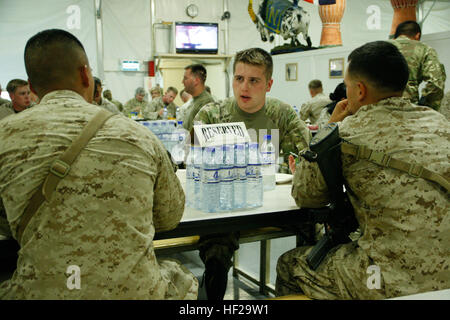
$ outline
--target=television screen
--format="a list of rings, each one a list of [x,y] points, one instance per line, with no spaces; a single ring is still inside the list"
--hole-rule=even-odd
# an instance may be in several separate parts
[[[218,51],[218,23],[198,23],[176,22],[175,25],[175,37],[176,53],[199,53],[216,54]]]

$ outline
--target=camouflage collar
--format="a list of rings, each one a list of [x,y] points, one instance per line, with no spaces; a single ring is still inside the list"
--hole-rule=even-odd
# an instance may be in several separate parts
[[[64,98],[75,99],[85,101],[85,99],[80,95],[76,92],[71,90],[55,90],[45,95],[41,100],[40,104],[50,103],[54,100],[58,100]]]

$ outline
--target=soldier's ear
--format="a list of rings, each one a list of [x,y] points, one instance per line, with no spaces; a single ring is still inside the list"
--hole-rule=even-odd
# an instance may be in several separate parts
[[[267,84],[266,91],[266,92],[270,92],[272,84],[273,84],[273,79],[270,79]]]
[[[360,80],[357,84],[358,88],[358,101],[362,101],[366,98],[367,94],[367,87],[365,83],[361,81]]]
[[[421,35],[421,33],[419,32],[413,37],[414,39],[415,40],[420,41]]]

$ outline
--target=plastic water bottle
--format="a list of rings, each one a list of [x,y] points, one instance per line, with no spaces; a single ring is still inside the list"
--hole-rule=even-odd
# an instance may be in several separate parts
[[[185,193],[186,195],[185,199],[186,207],[194,208],[194,148],[195,147],[191,146],[190,149],[186,162],[186,178]]]
[[[194,182],[194,193],[192,199],[193,208],[200,210],[202,209],[201,184],[201,178],[202,156],[202,148],[195,145],[194,150],[193,160],[194,162],[193,176]]]
[[[262,206],[263,200],[263,188],[261,172],[261,166],[258,148],[258,143],[249,143],[248,160],[248,164],[246,172],[247,178],[247,207],[257,207]]]
[[[220,203],[219,207],[220,211],[229,211],[233,210],[234,204],[234,182],[235,178],[234,169],[234,145],[223,145],[222,149],[223,151],[223,163],[220,169]]]
[[[261,157],[261,164],[263,180],[264,191],[269,191],[275,189],[276,180],[275,175],[275,148],[271,140],[271,135],[265,135],[263,142],[260,149]]]
[[[184,128],[182,126],[182,121],[179,121],[180,124],[178,125],[172,134],[172,141],[173,145],[171,148],[171,152],[172,156],[177,164],[181,164],[184,160],[185,156],[185,142],[186,132]]]
[[[167,108],[168,107],[164,106],[164,109],[162,118],[165,120],[169,119],[168,118],[168,113]]]
[[[180,108],[178,105],[176,108],[176,119],[178,122],[179,118],[179,114]]]
[[[202,210],[208,212],[217,212],[219,208],[220,182],[219,173],[220,165],[217,163],[220,162],[216,153],[216,148],[212,147],[206,147],[203,153],[203,162],[201,176],[202,181],[201,182]]]
[[[151,124],[150,129],[154,134],[158,136],[160,132],[160,123],[157,121],[151,121]]]
[[[234,192],[234,209],[241,209],[246,207],[246,203],[247,183],[246,169],[247,165],[246,152],[245,144],[235,144],[235,156],[234,165],[235,169]]]

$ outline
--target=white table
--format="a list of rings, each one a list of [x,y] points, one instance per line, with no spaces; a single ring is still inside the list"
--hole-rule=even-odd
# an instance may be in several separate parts
[[[161,239],[190,236],[193,235],[202,235],[246,230],[264,227],[281,227],[297,225],[305,221],[306,217],[302,214],[307,210],[303,209],[299,209],[291,195],[291,184],[285,184],[281,185],[277,185],[275,190],[264,192],[263,205],[262,207],[227,212],[209,213],[191,208],[186,208],[180,223],[174,230],[155,234],[155,239]],[[185,185],[185,170],[178,170],[177,175],[184,189]]]

